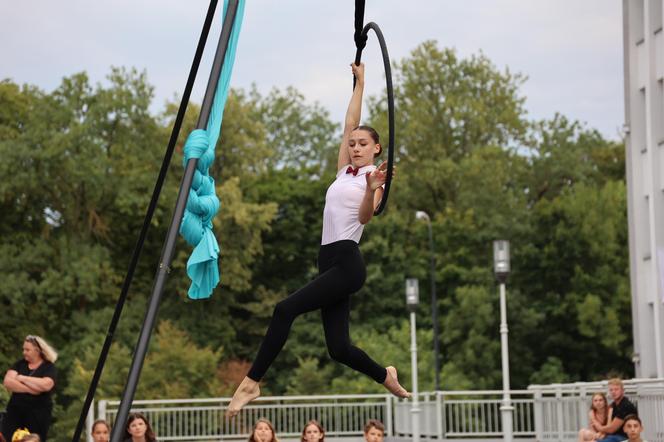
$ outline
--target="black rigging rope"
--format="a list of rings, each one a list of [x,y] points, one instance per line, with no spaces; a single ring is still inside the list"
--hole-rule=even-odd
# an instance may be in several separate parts
[[[143,223],[116,306],[97,364],[94,374],[89,387],[73,437],[71,442],[79,442],[83,428],[101,376],[127,296],[133,277],[158,201],[179,134],[199,66],[212,23],[218,0],[210,0],[209,6],[189,74],[188,78],[161,167]]]
[[[356,65],[360,65],[362,52],[367,42],[369,29],[373,30],[379,42],[381,50],[385,72],[388,110],[388,157],[387,178],[383,195],[380,204],[373,214],[377,215],[381,214],[385,208],[387,202],[392,179],[394,158],[395,130],[395,119],[393,86],[392,81],[391,66],[386,44],[382,32],[376,23],[372,22],[363,27],[363,21],[365,5],[365,0],[355,0],[355,27],[354,38],[357,50],[355,60]],[[355,77],[352,85],[355,87]]]

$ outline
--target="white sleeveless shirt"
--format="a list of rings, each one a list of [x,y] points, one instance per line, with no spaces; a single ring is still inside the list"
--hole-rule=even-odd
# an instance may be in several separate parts
[[[323,224],[321,246],[342,240],[352,240],[359,243],[364,227],[359,221],[359,210],[366,191],[366,173],[370,173],[377,167],[373,165],[362,166],[355,177],[352,173],[345,173],[350,165],[345,165],[337,172],[336,179],[328,188],[326,195],[326,199],[323,216]]]

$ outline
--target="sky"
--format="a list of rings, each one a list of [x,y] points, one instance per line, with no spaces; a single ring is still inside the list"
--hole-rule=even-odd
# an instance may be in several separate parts
[[[374,21],[381,27],[392,61],[401,61],[425,40],[435,40],[440,48],[453,47],[463,58],[482,52],[500,69],[523,74],[528,78],[520,90],[530,119],[550,119],[557,112],[597,130],[610,139],[618,139],[624,116],[622,26],[622,1],[615,0],[366,0],[365,22]],[[166,101],[182,94],[208,5],[206,0],[0,0],[0,79],[9,78],[15,82],[32,84],[50,92],[60,84],[62,77],[86,70],[93,83],[103,83],[112,66],[134,67],[147,72],[148,80],[155,88],[154,112],[161,110]],[[317,102],[330,111],[331,118],[338,123],[342,121],[351,90],[350,64],[355,52],[353,38],[354,0],[247,0],[231,86],[248,89],[254,84],[264,94],[274,88],[297,87],[310,103]],[[367,67],[365,95],[377,95],[384,87],[380,47],[371,32],[363,57]],[[191,99],[201,103],[220,29],[220,6]]]

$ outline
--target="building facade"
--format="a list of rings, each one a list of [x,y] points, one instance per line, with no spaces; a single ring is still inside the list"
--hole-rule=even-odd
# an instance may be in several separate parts
[[[630,260],[630,270],[635,369],[637,378],[664,377],[664,175],[664,34],[662,30],[664,19],[663,0],[623,0],[623,22],[625,97],[625,123],[626,167]]]

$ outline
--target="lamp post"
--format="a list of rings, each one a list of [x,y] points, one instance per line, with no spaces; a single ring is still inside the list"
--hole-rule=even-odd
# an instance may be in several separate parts
[[[513,406],[511,406],[509,372],[508,333],[506,310],[506,303],[505,284],[510,272],[510,253],[509,242],[505,240],[497,240],[493,242],[494,262],[494,273],[500,285],[500,311],[501,321],[500,326],[501,342],[502,364],[503,392],[503,400],[500,408],[501,412],[502,420],[503,440],[507,442],[513,442]]]
[[[416,331],[416,311],[419,301],[419,288],[418,279],[410,278],[406,280],[406,302],[410,315],[411,357],[412,383],[412,401],[411,405],[412,427],[412,442],[420,442],[419,413],[418,383],[417,372],[417,354]]]
[[[430,277],[431,299],[431,310],[433,329],[434,361],[434,388],[436,391],[440,390],[440,377],[439,334],[439,330],[437,308],[437,301],[435,283],[435,255],[431,221],[429,215],[423,211],[416,211],[416,219],[427,221],[430,250]]]

